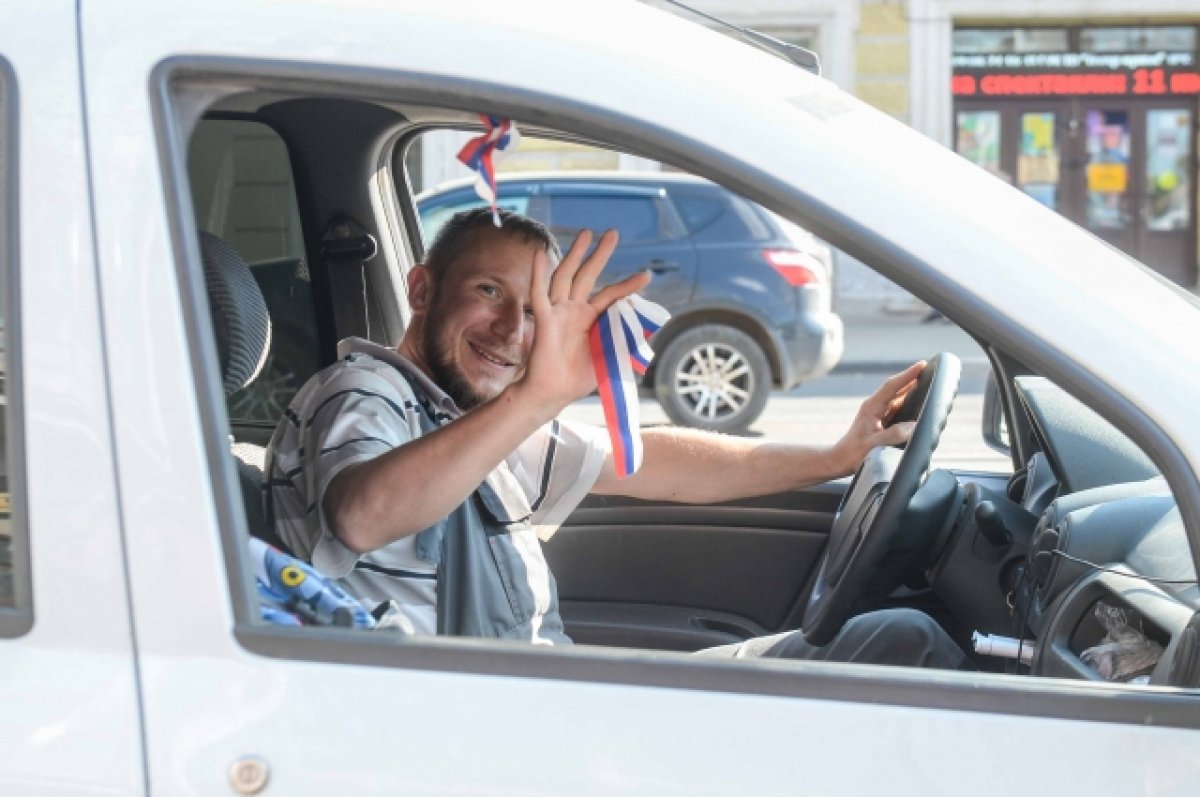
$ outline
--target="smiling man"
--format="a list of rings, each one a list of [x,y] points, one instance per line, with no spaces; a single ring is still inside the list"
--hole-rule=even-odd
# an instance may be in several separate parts
[[[635,475],[617,480],[605,430],[556,419],[563,408],[596,388],[587,335],[602,310],[647,285],[649,274],[638,274],[594,293],[595,282],[618,243],[615,231],[605,232],[590,253],[591,235],[583,232],[563,257],[550,233],[535,221],[501,211],[498,229],[487,209],[458,214],[441,229],[424,263],[411,270],[408,286],[413,318],[396,350],[353,338],[342,343],[340,361],[317,374],[298,393],[267,449],[276,530],[294,552],[344,584],[369,606],[385,605],[401,615],[414,632],[516,639],[542,644],[569,643],[558,611],[557,590],[537,539],[551,534],[589,492],[700,504],[781,492],[851,474],[872,447],[903,442],[911,432],[911,424],[886,424],[920,374],[920,363],[889,379],[864,403],[845,436],[830,449],[762,442],[676,428],[643,430],[644,463]],[[857,617],[825,648],[813,648],[797,632],[713,650],[714,655],[822,658],[951,667],[962,665],[962,654],[931,620],[916,612],[896,611]]]

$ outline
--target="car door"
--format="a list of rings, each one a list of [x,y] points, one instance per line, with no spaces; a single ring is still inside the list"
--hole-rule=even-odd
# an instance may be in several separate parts
[[[4,484],[0,505],[0,794],[74,795],[145,794],[142,728],[117,491],[96,270],[88,195],[74,1],[4,3],[0,9],[0,348],[3,352],[0,410],[0,471]]]
[[[334,157],[352,188],[325,198],[303,191],[323,176],[312,160],[298,183],[304,207],[350,203],[381,232],[382,270],[410,267],[411,208],[395,207],[381,146],[404,132],[400,103],[523,113],[579,133],[621,129],[647,152],[676,123],[695,133],[670,139],[683,159],[706,164],[736,117],[738,133],[723,168],[753,164],[759,152],[789,153],[780,108],[724,86],[717,70],[698,77],[655,66],[651,45],[710,46],[767,78],[791,75],[765,56],[746,53],[634,3],[621,7],[626,36],[600,36],[578,22],[576,4],[541,3],[514,26],[511,13],[472,3],[311,3],[283,14],[273,2],[217,0],[199,7],[99,0],[85,5],[82,25],[99,279],[105,304],[103,351],[108,363],[129,592],[134,611],[149,790],[156,795],[276,792],[283,794],[510,793],[551,794],[874,794],[952,793],[970,778],[979,794],[1008,794],[1015,781],[1007,752],[1017,738],[1022,748],[1054,751],[1022,762],[1024,781],[1061,795],[1139,790],[1150,772],[1171,772],[1187,794],[1196,780],[1196,741],[1182,701],[1132,698],[1122,691],[958,673],[883,671],[863,666],[712,661],[669,653],[591,648],[544,650],[477,640],[407,639],[333,629],[272,629],[257,619],[224,407],[184,164],[197,106],[273,108],[303,96],[319,146],[305,155]],[[386,122],[349,150],[338,114],[359,105]],[[753,181],[764,196],[779,183],[760,174]],[[838,153],[816,127],[810,145]],[[679,85],[705,102],[679,103]],[[128,36],[129,18],[154,35]],[[452,46],[465,34],[474,47]]]
[[[808,593],[846,484],[830,483],[801,491],[710,506],[659,505],[616,497],[590,496],[544,546],[548,562],[558,581],[562,611],[568,634],[579,643],[672,650],[692,651],[800,627]]]

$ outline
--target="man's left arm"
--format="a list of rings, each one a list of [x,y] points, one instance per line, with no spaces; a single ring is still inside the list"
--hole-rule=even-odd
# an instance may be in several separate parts
[[[925,363],[917,363],[889,379],[863,403],[846,434],[832,447],[815,447],[735,437],[682,428],[659,428],[642,430],[643,464],[634,475],[617,480],[610,461],[606,463],[591,492],[654,500],[666,500],[687,503],[713,503],[793,490],[852,474],[874,446],[902,444],[911,435],[913,423],[888,424],[915,384]]]

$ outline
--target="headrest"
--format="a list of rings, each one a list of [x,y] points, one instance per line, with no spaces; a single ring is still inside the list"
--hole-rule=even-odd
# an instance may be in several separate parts
[[[250,384],[257,376],[265,361],[270,347],[271,325],[267,308],[261,292],[247,264],[232,246],[210,233],[199,231],[200,248],[219,360],[222,370],[224,391],[227,396]]]

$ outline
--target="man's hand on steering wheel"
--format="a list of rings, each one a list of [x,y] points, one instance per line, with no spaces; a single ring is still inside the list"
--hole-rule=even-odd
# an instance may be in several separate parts
[[[915,419],[906,419],[893,423],[905,400],[917,384],[919,378],[926,365],[925,361],[920,361],[887,379],[871,396],[864,400],[846,433],[833,447],[832,454],[839,467],[839,476],[849,475],[855,472],[872,449],[878,446],[895,446],[907,442],[915,426]]]
[[[905,526],[904,517],[921,485],[957,394],[962,364],[954,354],[942,352],[926,363],[919,363],[886,381],[862,406],[849,432],[838,445],[855,474],[830,527],[828,543],[805,611],[802,627],[806,640],[815,645],[827,644],[866,598],[886,594],[898,574],[887,562],[896,551],[921,552],[933,544],[930,528]],[[903,452],[889,446],[904,443]]]

